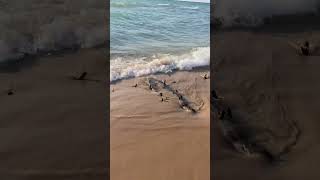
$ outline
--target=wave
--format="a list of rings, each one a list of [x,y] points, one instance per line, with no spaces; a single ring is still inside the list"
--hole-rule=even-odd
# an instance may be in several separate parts
[[[319,10],[320,4],[319,0],[281,0],[283,1],[275,0],[262,0],[258,1],[254,0],[244,0],[240,1],[236,0],[216,0],[214,3],[214,17],[220,19],[225,26],[232,26],[241,24],[247,26],[254,26],[259,25],[263,23],[265,18],[268,18],[273,16],[304,13],[312,12],[316,12]]]
[[[169,6],[171,4],[156,4],[159,6]]]
[[[107,4],[98,0],[86,1],[88,0],[71,0],[67,1],[51,0],[42,1],[32,0],[27,0],[23,1],[17,0],[12,0],[5,3],[5,8],[1,7],[0,10],[0,61],[4,61],[22,58],[27,55],[35,55],[39,53],[75,48],[89,48],[101,45],[106,44],[107,40],[105,12]]]
[[[176,0],[178,1],[185,2],[189,2],[202,3],[210,3],[210,0]]]
[[[110,77],[110,81],[120,80],[120,79],[137,77],[157,73],[167,73],[171,72],[175,70],[191,70],[196,67],[209,66],[210,62],[210,47],[200,47],[192,49],[190,52],[180,55],[175,55],[165,54],[155,55],[151,57],[132,58],[128,57],[118,57],[111,60]]]
[[[121,8],[130,8],[137,7],[139,4],[137,2],[127,1],[123,1],[121,2],[110,2],[110,7]]]
[[[198,6],[192,7],[190,7],[185,6],[181,7],[183,9],[196,10],[200,8]]]

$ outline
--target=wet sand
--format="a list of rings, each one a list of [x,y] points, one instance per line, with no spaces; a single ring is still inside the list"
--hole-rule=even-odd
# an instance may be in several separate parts
[[[107,53],[102,49],[92,49],[75,52],[35,58],[31,66],[26,67],[22,64],[18,72],[11,72],[1,71],[0,76],[0,125],[1,129],[0,158],[0,178],[5,179],[76,179],[102,179],[107,177],[107,122],[108,102],[107,104],[106,61]],[[72,80],[72,76],[78,76],[83,70],[88,72],[87,78],[100,81],[78,81]],[[8,96],[8,89],[13,89],[13,95]],[[11,68],[18,70],[17,66]]]
[[[320,125],[318,108],[320,104],[320,97],[319,93],[320,87],[319,80],[320,58],[317,51],[310,56],[301,56],[292,46],[293,42],[301,42],[308,39],[312,45],[319,45],[320,39],[320,32],[294,33],[272,33],[241,31],[237,30],[228,32],[217,32],[214,37],[214,60],[212,66],[212,83],[218,94],[224,97],[224,104],[232,108],[233,118],[219,120],[217,111],[217,107],[212,106],[213,118],[212,141],[213,155],[212,170],[214,179],[224,180],[243,179],[263,179],[284,180],[306,179],[315,180],[320,179],[320,173],[318,169],[320,148],[319,141],[320,136],[319,129]],[[243,145],[238,150],[235,145]]]
[[[173,73],[171,76],[163,74],[124,80],[113,83],[110,88],[111,117],[110,128],[110,140],[111,144],[110,151],[110,163],[111,179],[116,180],[130,179],[131,180],[156,180],[160,179],[173,180],[182,179],[187,180],[202,179],[210,179],[210,123],[209,116],[210,112],[209,95],[210,79],[204,79],[200,76],[208,72],[207,68],[194,71],[181,71]],[[165,78],[166,86],[162,83]],[[131,87],[135,85],[136,83],[138,87]]]

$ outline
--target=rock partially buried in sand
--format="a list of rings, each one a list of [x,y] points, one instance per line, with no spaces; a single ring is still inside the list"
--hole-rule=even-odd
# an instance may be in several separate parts
[[[303,42],[305,43],[299,43],[289,42],[289,45],[296,50],[299,55],[306,56],[311,56],[316,54],[319,49],[319,48],[316,44],[312,44],[308,41]]]
[[[12,96],[10,95],[14,95],[14,90],[13,89],[9,89],[7,93],[7,95]]]
[[[82,74],[78,77],[74,77],[74,80],[85,80],[85,76],[86,77],[88,73],[86,72],[82,72],[84,73],[80,73]]]
[[[72,78],[71,76],[72,80],[86,81],[97,82],[101,82],[101,80],[93,79],[91,79],[87,78],[88,72],[82,72],[80,76],[72,76]]]
[[[205,80],[209,79],[209,76],[206,74],[202,75],[201,77]]]
[[[301,53],[305,56],[309,56],[310,52],[309,47],[309,42],[307,41],[305,41],[304,45],[300,47],[301,51]]]

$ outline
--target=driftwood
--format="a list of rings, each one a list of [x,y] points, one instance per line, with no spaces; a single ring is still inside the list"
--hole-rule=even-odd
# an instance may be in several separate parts
[[[73,81],[74,80],[87,81],[101,82],[101,80],[99,80],[91,79],[87,78],[88,73],[86,72],[82,72],[80,76],[72,76]]]
[[[86,80],[85,77],[86,77],[88,73],[87,72],[83,72],[80,76],[76,77],[73,77],[74,80]]]

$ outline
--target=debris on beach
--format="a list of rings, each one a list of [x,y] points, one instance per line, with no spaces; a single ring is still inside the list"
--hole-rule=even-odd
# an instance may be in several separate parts
[[[71,80],[87,81],[97,82],[101,82],[101,80],[93,79],[91,79],[87,78],[88,74],[89,73],[85,71],[83,72],[82,72],[80,76],[74,76],[70,77],[73,79]]]
[[[9,95],[14,95],[14,90],[13,89],[9,89],[7,92],[7,95],[11,96]]]
[[[86,77],[88,73],[86,72],[82,72],[80,76],[76,77],[75,75],[73,78],[75,80],[86,80],[85,77]]]
[[[205,75],[201,75],[201,76],[204,80],[209,79],[209,78],[208,74],[203,74]]]
[[[180,108],[195,113],[200,111],[204,104],[205,103],[201,102],[198,104],[195,103],[191,101],[177,90],[178,89],[174,89],[171,85],[166,84],[166,80],[158,80],[154,78],[148,78],[147,83],[149,85],[149,89],[157,92],[161,90],[162,91],[163,90],[167,91],[171,93],[176,97],[178,98],[178,103]],[[168,97],[165,97],[164,99],[164,94],[165,93],[161,92],[158,94],[161,98],[161,102],[166,102],[168,101]]]

